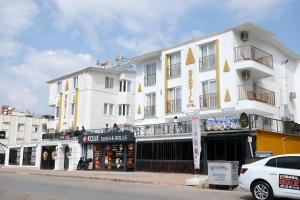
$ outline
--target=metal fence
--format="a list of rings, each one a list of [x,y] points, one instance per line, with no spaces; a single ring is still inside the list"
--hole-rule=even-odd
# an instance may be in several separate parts
[[[268,67],[273,68],[273,59],[272,55],[268,53],[253,46],[245,45],[245,46],[234,47],[235,60],[236,61],[248,60],[252,60],[264,65]]]
[[[168,66],[168,77],[169,79],[179,77],[181,74],[181,63],[176,63],[178,64],[173,64]]]
[[[238,86],[239,96],[239,100],[246,99],[250,100],[254,100],[258,101],[272,105],[275,105],[275,92],[269,90],[262,87],[257,86],[253,86],[253,84],[246,84],[244,85],[240,85]]]
[[[173,113],[180,112],[182,111],[181,104],[182,100],[180,99],[177,99],[173,100],[169,100],[168,103],[168,113]]]
[[[144,85],[147,86],[151,86],[156,84],[156,74],[148,74],[144,76]]]
[[[203,71],[212,70],[216,68],[216,55],[214,54],[215,55],[211,55],[203,57],[199,59],[199,71]]]
[[[216,100],[216,93],[212,93],[210,94],[200,95],[199,99],[200,101],[200,109],[210,108],[214,108],[217,107]]]
[[[155,116],[156,112],[155,113],[156,106],[154,105],[152,106],[145,106],[144,109],[144,117],[147,118]]]

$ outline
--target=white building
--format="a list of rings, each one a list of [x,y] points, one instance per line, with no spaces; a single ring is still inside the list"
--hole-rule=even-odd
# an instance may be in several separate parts
[[[55,117],[54,121],[57,133],[44,135],[42,145],[42,154],[48,155],[53,154],[56,156],[55,161],[47,160],[42,164],[42,168],[61,170],[66,169],[72,170],[75,169],[79,160],[87,151],[81,144],[78,144],[78,139],[73,132],[78,126],[81,131],[82,127],[90,131],[97,129],[105,128],[107,123],[109,128],[112,128],[115,123],[120,127],[132,125],[134,121],[134,116],[135,100],[134,96],[135,86],[135,70],[128,64],[121,65],[88,67],[70,74],[57,78],[48,82],[50,90],[49,97],[49,105],[55,109]]]
[[[274,38],[273,34],[253,24],[248,23],[242,25],[166,48],[135,57],[134,60],[137,64],[136,79],[137,88],[136,99],[136,125],[143,125],[144,129],[138,139],[140,143],[151,141],[168,141],[191,140],[190,129],[182,131],[182,125],[179,132],[190,132],[186,134],[168,134],[175,131],[166,130],[166,126],[158,124],[173,122],[175,117],[177,121],[190,121],[193,111],[200,111],[200,118],[205,119],[223,117],[239,117],[241,113],[254,114],[277,119],[288,119],[300,123],[300,89],[296,86],[300,85],[300,71],[299,56],[294,53]],[[235,145],[241,142],[236,140]],[[139,155],[137,159],[143,160]],[[249,151],[249,148],[242,151]],[[269,125],[266,120],[265,125]],[[247,136],[243,140],[247,141]],[[221,146],[216,143],[214,145]],[[172,128],[177,129],[177,126]]]
[[[47,133],[49,130],[48,126],[51,121],[51,117],[47,116],[35,116],[29,113],[18,112],[11,110],[11,112],[2,112],[0,115],[0,130],[5,133],[5,139],[0,139],[1,146],[0,151],[2,155],[2,158],[5,157],[5,166],[23,166],[40,167],[40,155],[41,148],[40,144],[42,140],[42,134]],[[4,105],[2,111],[6,108]]]

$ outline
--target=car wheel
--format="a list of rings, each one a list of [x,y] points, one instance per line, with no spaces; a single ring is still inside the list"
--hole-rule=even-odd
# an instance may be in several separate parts
[[[251,189],[253,198],[257,200],[272,200],[274,198],[272,189],[269,184],[264,181],[258,181],[254,183]]]

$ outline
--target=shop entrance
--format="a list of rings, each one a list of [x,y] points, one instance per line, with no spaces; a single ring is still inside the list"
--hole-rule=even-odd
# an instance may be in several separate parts
[[[64,152],[64,170],[68,170],[69,168],[69,162],[70,150],[69,146],[66,146],[64,150],[65,154]]]
[[[41,169],[54,169],[55,165],[56,153],[56,146],[44,146],[42,147],[41,158]]]
[[[134,144],[132,143],[120,143],[116,144],[94,144],[93,147],[93,169],[100,170],[106,170],[111,171],[109,170],[120,171],[128,171],[133,170],[134,166]]]

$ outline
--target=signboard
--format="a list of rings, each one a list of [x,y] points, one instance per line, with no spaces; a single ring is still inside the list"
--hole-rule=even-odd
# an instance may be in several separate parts
[[[221,117],[217,118],[213,117],[215,118],[207,118],[205,124],[205,130],[208,131],[215,131],[232,130],[236,130],[241,129],[240,123],[240,119],[236,117]]]
[[[238,185],[238,168],[239,164],[238,161],[208,161],[208,183],[214,185]]]
[[[133,132],[125,131],[124,132],[112,133],[94,134],[81,135],[79,138],[78,142],[81,143],[85,144],[98,143],[111,143],[130,142],[134,142],[134,134]]]
[[[280,174],[279,177],[279,187],[282,188],[296,190],[300,190],[300,184],[299,186],[300,178],[299,176],[298,176],[282,174]]]
[[[0,139],[5,139],[5,131],[0,131]]]
[[[200,169],[200,163],[201,147],[201,136],[200,121],[200,117],[198,113],[192,116],[192,133],[193,149],[194,165],[194,169]]]

